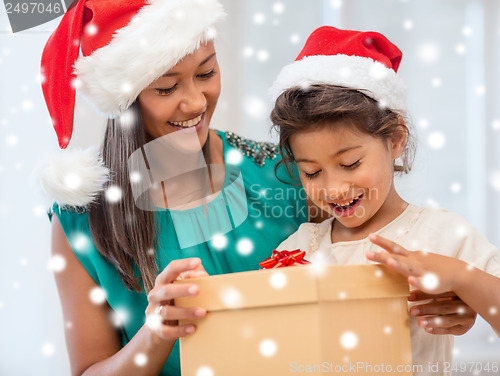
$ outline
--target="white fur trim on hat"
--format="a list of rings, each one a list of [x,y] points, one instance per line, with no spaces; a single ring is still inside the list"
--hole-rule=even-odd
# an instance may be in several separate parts
[[[78,206],[84,207],[93,201],[103,188],[104,184],[108,181],[109,171],[103,164],[97,148],[90,148],[85,150],[63,150],[48,158],[41,167],[38,173],[41,186],[43,190],[50,198],[55,200],[59,205]]]
[[[202,44],[214,39],[216,35],[215,27],[226,15],[222,6],[217,0],[150,0],[150,4],[143,6],[128,25],[118,30],[109,44],[95,51],[89,56],[80,56],[75,64],[75,73],[79,80],[78,85],[81,91],[106,115],[117,115],[128,108],[143,89],[174,66],[184,57],[192,53]]]
[[[285,66],[281,71],[269,92],[274,103],[284,91],[293,87],[307,87],[314,84],[326,84],[353,88],[358,90],[378,101],[380,105],[404,114],[406,110],[406,85],[393,69],[388,68],[382,64],[369,58],[337,54],[328,56],[309,56]]]

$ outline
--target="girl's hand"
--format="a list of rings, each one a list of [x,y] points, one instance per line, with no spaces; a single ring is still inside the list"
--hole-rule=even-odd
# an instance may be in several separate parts
[[[201,260],[197,258],[175,260],[169,263],[161,273],[157,276],[154,288],[148,293],[148,305],[146,309],[146,326],[161,339],[171,341],[183,336],[194,333],[196,327],[192,324],[178,325],[178,320],[195,319],[205,318],[206,312],[203,308],[185,308],[175,307],[173,304],[175,298],[184,297],[195,296],[199,293],[197,285],[191,284],[173,284],[175,280],[206,276],[208,275],[201,264]]]
[[[446,334],[461,335],[467,332],[474,324],[477,314],[453,292],[457,283],[457,276],[467,270],[467,264],[457,259],[426,252],[416,251],[409,251],[394,242],[371,233],[369,240],[387,251],[378,253],[370,251],[365,255],[369,260],[381,263],[408,277],[408,283],[418,289],[411,292],[409,300],[415,302],[432,299],[433,301],[411,307],[409,316],[416,317],[426,316],[419,319],[418,324],[431,334]]]

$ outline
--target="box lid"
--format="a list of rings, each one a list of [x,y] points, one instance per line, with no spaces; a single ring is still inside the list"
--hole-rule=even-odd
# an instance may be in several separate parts
[[[195,297],[175,299],[175,305],[182,307],[202,307],[210,311],[310,303],[351,299],[363,299],[405,296],[409,295],[409,290],[406,278],[382,265],[330,265],[320,268],[316,265],[307,265],[265,270],[242,272],[177,281],[174,283],[182,283],[195,284],[199,286],[199,295]]]

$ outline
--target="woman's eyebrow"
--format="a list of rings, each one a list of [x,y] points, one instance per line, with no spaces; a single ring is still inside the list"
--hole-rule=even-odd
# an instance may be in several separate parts
[[[209,56],[200,63],[198,67],[200,67],[205,64],[213,58],[216,54],[215,52]],[[160,77],[170,77],[175,76],[181,74],[178,72],[171,72],[163,75]]]

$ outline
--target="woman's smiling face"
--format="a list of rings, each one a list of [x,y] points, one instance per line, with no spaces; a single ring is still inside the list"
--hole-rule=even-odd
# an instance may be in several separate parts
[[[329,125],[314,127],[309,131],[302,131],[290,137],[290,146],[300,174],[300,178],[306,193],[313,203],[325,211],[332,214],[344,226],[350,228],[357,228],[367,223],[386,219],[378,217],[384,216],[387,210],[382,210],[387,206],[391,206],[390,201],[396,193],[393,183],[394,160],[400,156],[403,149],[405,139],[386,140],[363,133],[348,124],[336,124],[334,128]]]
[[[210,121],[216,106],[221,90],[219,67],[217,61],[213,43],[211,42],[201,46],[192,54],[188,55],[162,76],[153,82],[138,95],[138,102],[147,136],[151,140],[178,131],[192,132],[196,131],[201,145],[203,146],[207,139]]]

